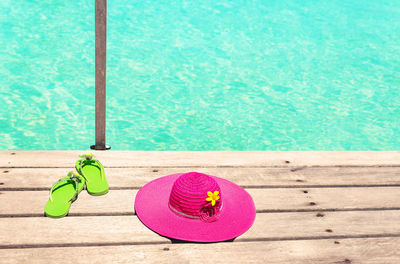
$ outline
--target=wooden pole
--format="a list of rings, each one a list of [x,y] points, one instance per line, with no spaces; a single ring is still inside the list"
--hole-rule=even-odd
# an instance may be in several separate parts
[[[110,147],[106,145],[106,138],[105,140],[106,132],[106,37],[107,33],[106,29],[107,11],[107,0],[95,0],[95,109],[96,113],[95,130],[95,145],[91,146],[92,149],[101,150],[109,149]]]

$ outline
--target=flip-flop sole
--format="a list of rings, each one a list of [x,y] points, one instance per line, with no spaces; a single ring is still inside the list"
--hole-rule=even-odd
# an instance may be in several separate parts
[[[101,174],[103,169],[103,174],[105,169],[101,167],[103,166],[96,161],[93,161],[93,162],[89,164],[84,162],[81,167],[82,168],[81,170],[87,179],[86,186],[87,191],[91,195],[98,196],[106,194],[109,190],[109,186],[105,176],[103,180]],[[78,172],[79,170],[79,165],[80,161],[79,159],[76,163],[76,168]]]
[[[52,193],[53,201],[51,201],[49,197],[44,210],[46,216],[53,218],[60,218],[66,216],[68,213],[71,205],[73,201],[69,201],[75,194],[75,189],[74,182],[70,181],[64,181],[57,184],[54,188]],[[84,182],[79,183],[78,189],[78,193],[81,192],[84,187]]]

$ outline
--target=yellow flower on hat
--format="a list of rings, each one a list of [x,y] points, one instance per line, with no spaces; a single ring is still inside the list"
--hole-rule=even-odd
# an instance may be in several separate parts
[[[211,201],[211,205],[215,207],[216,201],[220,199],[219,192],[220,191],[214,191],[214,193],[213,193],[210,191],[207,192],[208,198],[207,196],[206,201]]]

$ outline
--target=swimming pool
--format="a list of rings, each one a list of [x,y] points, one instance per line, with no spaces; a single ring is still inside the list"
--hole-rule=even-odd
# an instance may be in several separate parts
[[[295,1],[264,1],[226,0],[216,1],[162,0],[152,1],[108,0],[107,115],[107,142],[113,149],[146,150],[398,150],[400,145],[400,1]],[[94,141],[94,0],[56,1],[1,0],[0,6],[0,149],[87,149]]]

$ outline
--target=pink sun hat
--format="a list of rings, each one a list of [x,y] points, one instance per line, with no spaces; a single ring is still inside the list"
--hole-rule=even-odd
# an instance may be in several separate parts
[[[227,180],[220,178],[196,172],[189,172],[169,175],[159,178],[148,183],[139,190],[136,196],[135,203],[135,210],[138,217],[148,228],[163,236],[175,239],[197,242],[213,242],[230,240],[239,236],[248,230],[252,225],[255,219],[256,213],[255,206],[252,197],[241,187]]]

